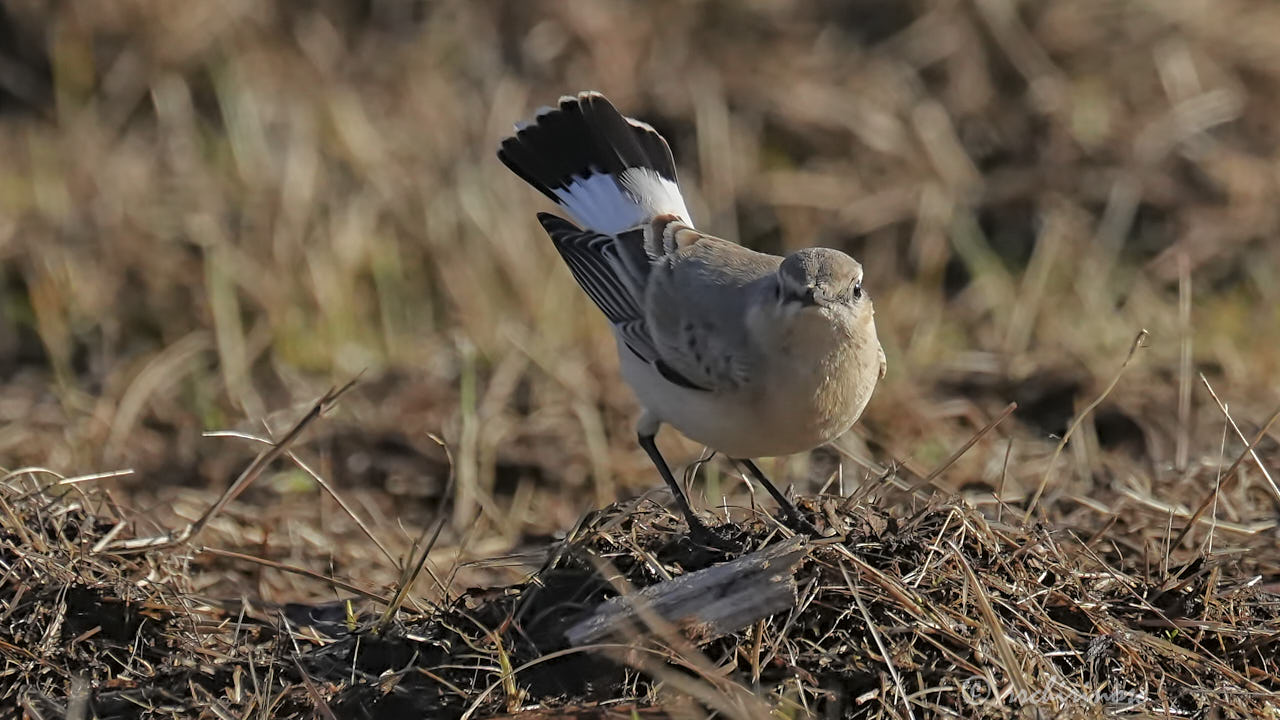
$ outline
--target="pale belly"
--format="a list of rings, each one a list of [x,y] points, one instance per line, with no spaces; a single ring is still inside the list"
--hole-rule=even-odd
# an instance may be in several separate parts
[[[832,440],[847,431],[858,418],[869,400],[879,364],[858,363],[842,368],[843,372],[868,376],[853,378],[839,378],[788,372],[773,378],[763,378],[747,392],[719,393],[688,389],[669,382],[652,366],[638,358],[624,346],[619,348],[622,374],[636,394],[638,400],[653,418],[670,425],[689,438],[733,458],[773,457],[805,452]],[[838,390],[864,386],[867,391],[850,395]]]

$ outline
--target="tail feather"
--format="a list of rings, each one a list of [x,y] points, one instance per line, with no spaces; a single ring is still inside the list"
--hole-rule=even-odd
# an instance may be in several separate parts
[[[672,153],[665,140],[651,126],[622,116],[601,93],[587,92],[561,99],[558,107],[540,110],[532,123],[517,125],[516,134],[503,140],[497,156],[513,172],[572,214],[581,224],[599,233],[614,234],[639,226],[658,214],[674,214],[691,225],[689,215],[679,190]]]

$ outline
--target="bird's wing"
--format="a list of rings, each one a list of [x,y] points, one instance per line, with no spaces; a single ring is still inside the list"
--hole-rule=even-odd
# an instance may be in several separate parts
[[[729,241],[705,235],[686,227],[665,233],[673,239],[665,245],[668,253],[654,261],[649,275],[644,307],[650,334],[661,362],[696,386],[713,391],[732,391],[750,383],[753,371],[759,367],[758,352],[746,327],[747,310],[763,290],[762,281],[776,274],[781,258],[752,251]]]
[[[641,360],[652,365],[669,382],[693,390],[711,390],[690,380],[667,362],[654,343],[642,305],[652,261],[643,246],[643,230],[638,229],[614,236],[583,230],[554,215],[540,213],[539,219],[581,287],[606,316],[621,342]]]
[[[557,216],[544,213],[537,216],[581,287],[606,316],[621,341],[640,359],[652,365],[667,381],[688,389],[715,392],[735,389],[749,382],[755,352],[745,328],[745,306],[760,279],[775,273],[781,258],[751,251],[730,242],[702,234],[678,222],[661,222],[613,236],[584,230]],[[666,244],[651,237],[668,229]],[[655,250],[666,253],[655,258],[651,253]]]
[[[658,353],[649,335],[641,303],[649,267],[649,259],[643,249],[639,231],[635,231],[636,237],[606,235],[578,228],[568,221],[548,213],[539,213],[538,218],[579,284],[605,315],[618,335],[629,348],[645,361],[652,363],[658,359]]]

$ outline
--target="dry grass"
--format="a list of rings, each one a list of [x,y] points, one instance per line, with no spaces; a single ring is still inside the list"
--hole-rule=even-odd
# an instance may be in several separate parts
[[[159,694],[143,700],[238,716],[351,710],[354,700],[435,687],[439,713],[462,713],[493,682],[477,714],[624,699],[643,718],[659,707],[751,716],[742,688],[758,689],[775,713],[899,717],[978,713],[958,692],[972,674],[1003,694],[984,713],[1015,714],[1019,692],[1061,687],[1141,701],[1131,712],[1265,717],[1274,684],[1280,436],[1272,426],[1280,367],[1279,12],[1268,0],[792,2],[257,2],[49,4],[22,0],[0,7],[0,461],[4,471],[0,586],[9,695],[34,715],[57,716],[92,697],[97,714],[151,676]],[[846,546],[816,548],[801,572],[805,611],[699,648],[686,673],[635,655],[606,699],[538,685],[538,665],[501,677],[546,650],[501,621],[552,544],[587,511],[658,487],[633,441],[634,403],[616,378],[612,339],[531,219],[542,203],[491,156],[509,124],[562,92],[597,87],[671,138],[698,225],[769,251],[820,243],[852,251],[865,265],[891,370],[857,429],[838,446],[765,467],[806,498],[839,497],[827,520],[853,533]],[[550,574],[607,556],[635,587],[654,581],[639,571],[672,530],[643,502],[608,532],[584,533]],[[115,543],[176,532],[196,521],[328,388],[361,381],[184,544],[123,555]],[[729,508],[757,545],[767,538],[745,484],[714,461],[696,471],[703,507]],[[403,588],[406,600],[382,660],[355,674],[344,650]],[[279,619],[328,601],[338,639]],[[674,436],[660,439],[672,459],[693,462],[699,449]],[[344,598],[371,595],[346,636]],[[461,601],[462,589],[488,585],[513,591]],[[61,485],[37,467],[93,477]],[[699,563],[651,561],[670,574]],[[1150,334],[1120,373],[1140,329]]]
[[[1064,717],[1101,717],[1116,713],[1272,718],[1280,685],[1280,555],[1229,544],[1185,562],[1127,545],[1126,532],[1089,540],[1067,530],[994,521],[958,499],[889,505],[893,485],[878,482],[855,499],[827,494],[809,499],[808,509],[846,540],[811,545],[796,572],[796,606],[731,635],[709,638],[694,628],[663,627],[641,613],[649,627],[615,640],[573,648],[563,633],[606,598],[723,561],[722,554],[690,546],[671,513],[630,505],[595,514],[553,551],[542,569],[518,587],[468,592],[380,627],[377,610],[392,603],[371,593],[329,603],[210,602],[196,586],[201,549],[128,551],[133,526],[99,490],[80,491],[76,483],[9,479],[2,498],[5,514],[2,648],[8,683],[0,698],[34,717],[62,717],[78,701],[101,718],[214,714],[218,717],[483,717],[551,708],[561,717],[623,717],[644,708],[654,717],[701,717],[700,706],[737,718],[830,717],[1016,716],[1020,707]],[[748,550],[782,541],[776,522],[748,518],[734,525]]]

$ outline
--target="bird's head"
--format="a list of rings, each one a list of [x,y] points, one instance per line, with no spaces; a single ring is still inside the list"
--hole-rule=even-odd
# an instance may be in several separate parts
[[[844,315],[852,312],[855,317],[872,312],[870,299],[863,287],[863,270],[861,264],[845,253],[829,248],[807,248],[791,253],[785,257],[777,272],[777,300],[782,310],[788,314],[814,309],[829,316],[832,312]]]

